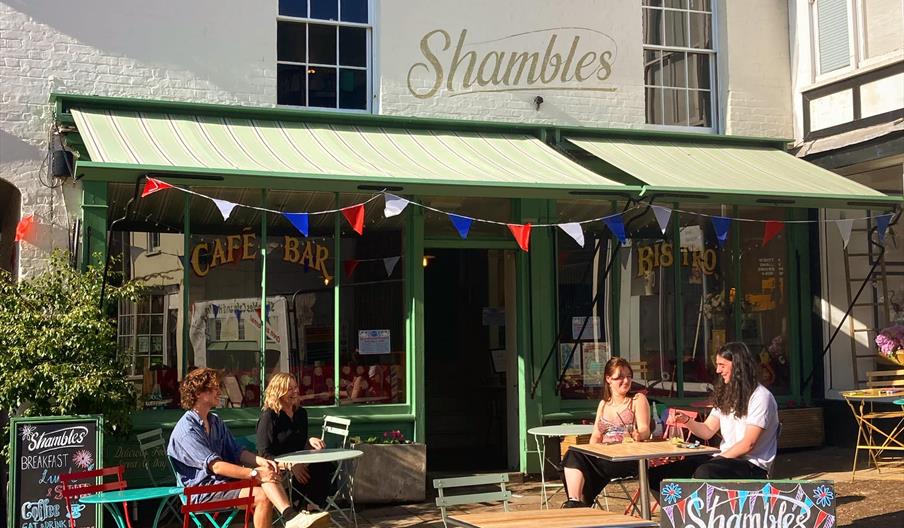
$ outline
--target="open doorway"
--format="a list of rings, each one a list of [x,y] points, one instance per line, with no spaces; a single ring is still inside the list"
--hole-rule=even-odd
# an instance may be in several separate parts
[[[426,251],[425,288],[425,365],[426,441],[428,448],[428,470],[433,471],[481,471],[504,470],[510,468],[509,436],[508,415],[518,413],[510,409],[513,391],[506,375],[514,358],[511,333],[513,324],[506,324],[513,314],[510,309],[514,282],[509,280],[514,262],[509,251],[482,249],[430,249]]]

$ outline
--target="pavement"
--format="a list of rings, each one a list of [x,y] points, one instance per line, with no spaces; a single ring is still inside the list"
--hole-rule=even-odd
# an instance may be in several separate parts
[[[866,469],[862,460],[855,481],[851,482],[852,449],[827,447],[819,449],[805,449],[778,453],[774,479],[835,480],[838,499],[838,527],[867,527],[904,526],[904,500],[891,498],[904,493],[890,493],[890,489],[902,489],[904,485],[904,465],[877,473],[875,469]],[[441,528],[443,524],[430,489],[428,489],[428,499],[425,503],[398,505],[358,505],[358,526],[362,528],[374,527],[391,528],[423,527]],[[539,508],[541,485],[538,477],[516,474],[511,475],[512,482],[506,487],[513,492],[513,498],[509,505],[510,510],[527,510]],[[606,488],[612,495],[608,501],[610,511],[623,513],[628,503],[618,486],[611,485]],[[460,514],[502,510],[499,504],[477,504],[456,509]],[[551,497],[550,508],[559,508],[565,498],[561,492]],[[623,482],[631,495],[637,488],[637,480]],[[435,477],[431,473],[428,483]],[[653,519],[658,520],[658,510]],[[600,502],[607,502],[601,497]]]

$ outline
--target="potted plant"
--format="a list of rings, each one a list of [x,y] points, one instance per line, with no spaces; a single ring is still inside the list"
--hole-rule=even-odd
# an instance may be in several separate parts
[[[385,431],[381,436],[373,436],[363,440],[359,437],[350,438],[353,448],[362,451],[364,455],[355,459],[354,481],[354,491],[355,501],[359,503],[386,503],[423,502],[425,498],[426,474],[426,444],[410,442],[399,430]]]
[[[878,350],[879,356],[897,365],[904,366],[904,325],[899,324],[895,324],[880,331],[875,340]]]

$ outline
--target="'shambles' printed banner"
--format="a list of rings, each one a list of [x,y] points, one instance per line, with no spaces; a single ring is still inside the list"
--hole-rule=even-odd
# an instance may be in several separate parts
[[[729,481],[665,480],[661,486],[661,528],[756,527],[797,528],[833,528],[835,524],[835,493],[832,481]]]

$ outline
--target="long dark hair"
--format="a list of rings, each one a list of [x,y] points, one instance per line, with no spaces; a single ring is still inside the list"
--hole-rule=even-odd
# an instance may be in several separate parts
[[[623,370],[626,371],[633,379],[633,370],[627,360],[622,357],[612,357],[606,364],[604,370],[604,376],[614,377]],[[608,403],[612,397],[612,393],[608,382],[604,379],[603,384],[602,399]]]
[[[731,376],[727,385],[721,376],[717,376],[714,389],[714,406],[724,414],[734,413],[735,416],[740,417],[746,416],[749,399],[758,385],[758,379],[759,367],[748,347],[743,342],[732,342],[724,345],[718,350],[717,354],[732,364]]]

